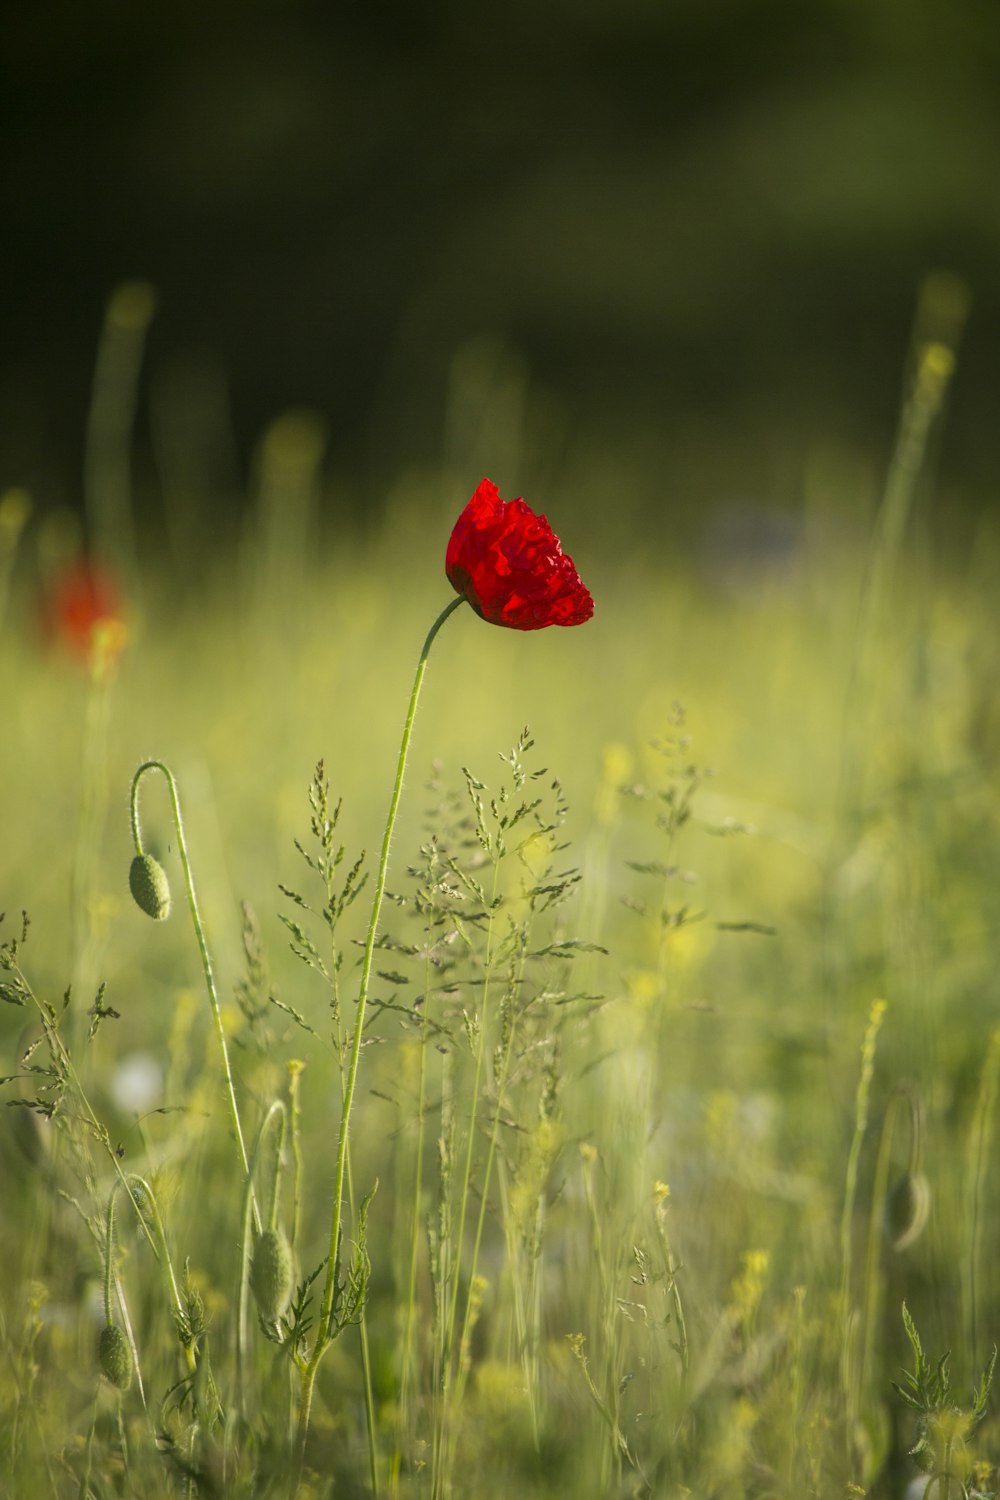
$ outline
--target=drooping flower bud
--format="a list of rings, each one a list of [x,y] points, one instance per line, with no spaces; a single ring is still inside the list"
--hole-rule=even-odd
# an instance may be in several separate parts
[[[887,1195],[885,1209],[885,1230],[892,1249],[898,1252],[904,1250],[918,1238],[925,1226],[928,1218],[931,1198],[930,1184],[923,1173],[906,1171],[896,1182]]]
[[[286,1308],[291,1294],[293,1279],[291,1251],[286,1238],[280,1230],[268,1229],[258,1236],[254,1247],[250,1272],[250,1284],[261,1315],[267,1323],[274,1323]]]
[[[99,1339],[98,1358],[101,1371],[110,1384],[120,1391],[125,1392],[131,1384],[133,1372],[133,1361],[131,1348],[125,1334],[117,1325],[109,1323],[104,1326]]]
[[[147,915],[156,920],[164,920],[169,916],[171,908],[171,896],[168,878],[162,866],[148,853],[136,855],[132,861],[129,873],[130,890],[136,903]]]

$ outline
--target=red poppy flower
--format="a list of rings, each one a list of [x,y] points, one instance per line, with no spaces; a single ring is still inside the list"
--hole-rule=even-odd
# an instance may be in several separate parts
[[[84,559],[79,559],[63,569],[53,581],[45,607],[45,623],[47,635],[91,663],[98,657],[116,657],[124,643],[125,631],[123,603],[115,582],[106,570]]]
[[[446,553],[446,575],[457,592],[466,596],[478,614],[487,622],[520,630],[540,629],[550,625],[575,626],[592,618],[594,601],[544,515],[536,515],[521,497],[505,503],[491,480],[483,479],[455,524]]]

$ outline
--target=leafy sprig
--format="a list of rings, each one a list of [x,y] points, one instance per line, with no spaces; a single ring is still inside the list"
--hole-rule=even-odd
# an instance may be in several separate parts
[[[954,1397],[950,1372],[950,1350],[934,1362],[926,1354],[914,1321],[904,1300],[902,1307],[902,1316],[905,1332],[913,1353],[914,1369],[903,1373],[903,1383],[893,1382],[893,1389],[917,1415],[917,1438],[909,1452],[923,1471],[945,1481],[954,1478],[963,1486],[963,1493],[970,1494],[963,1481],[973,1467],[967,1441],[985,1416],[998,1353],[996,1346],[972,1392],[969,1407],[960,1407]]]

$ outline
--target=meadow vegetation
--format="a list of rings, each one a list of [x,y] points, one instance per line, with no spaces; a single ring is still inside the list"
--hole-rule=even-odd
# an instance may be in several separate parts
[[[491,628],[462,607],[442,632],[428,669],[392,851],[352,1111],[339,1262],[327,1284],[332,1187],[363,940],[406,694],[423,634],[450,596],[442,566],[449,528],[479,474],[425,473],[402,479],[379,527],[346,538],[311,509],[309,430],[285,425],[274,487],[247,509],[239,545],[179,580],[168,561],[139,557],[119,626],[80,655],[38,631],[38,599],[66,549],[57,521],[35,522],[18,494],[0,499],[3,841],[0,849],[3,1209],[0,1218],[0,1489],[9,1496],[403,1496],[900,1497],[925,1473],[932,1500],[999,1493],[1000,1426],[988,1390],[1000,1319],[996,1094],[1000,1067],[1000,724],[996,603],[1000,534],[986,523],[961,567],[944,549],[924,457],[950,371],[950,350],[937,343],[918,351],[888,482],[831,450],[809,463],[801,508],[779,534],[717,531],[703,549],[614,544],[614,494],[592,515],[566,484],[526,495],[561,531],[597,603],[586,627],[524,634]],[[164,771],[142,773],[139,841],[171,888],[128,882],[137,847],[128,791],[150,756],[169,768],[183,820],[184,851]],[[303,1434],[301,1384],[318,1333],[329,1339]]]

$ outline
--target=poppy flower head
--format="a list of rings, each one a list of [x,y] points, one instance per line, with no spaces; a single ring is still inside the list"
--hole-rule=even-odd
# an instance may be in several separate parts
[[[116,584],[109,572],[86,559],[79,559],[59,572],[53,581],[45,604],[44,621],[47,636],[96,668],[113,662],[125,644],[126,630],[122,599]]]
[[[592,618],[594,601],[544,515],[538,515],[520,498],[504,503],[495,484],[484,478],[455,524],[446,552],[446,575],[458,594],[464,594],[478,614],[489,623],[521,630],[541,629],[550,625],[574,626]]]

